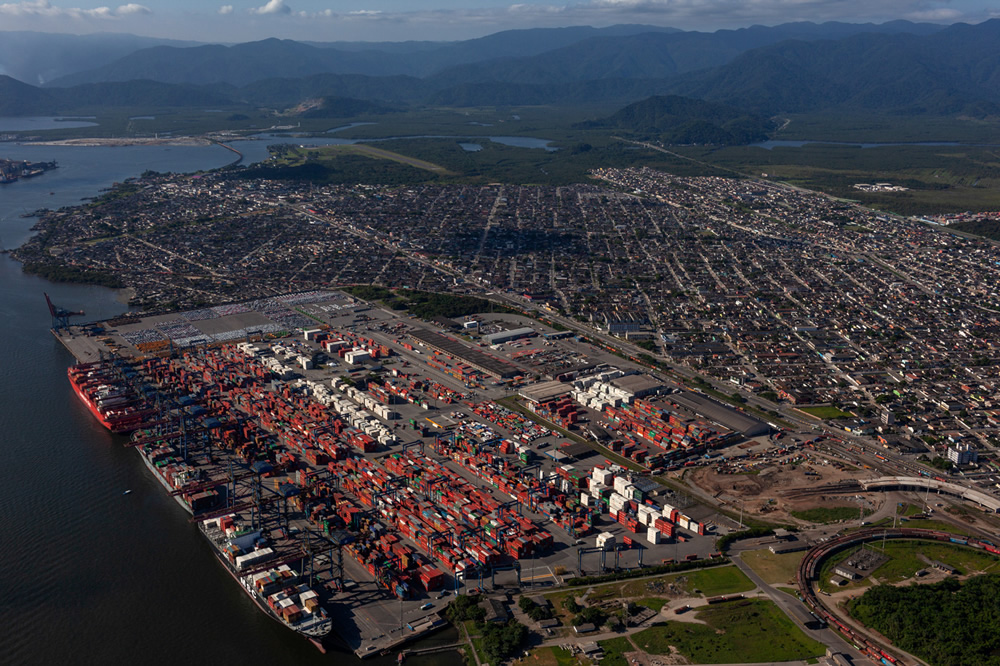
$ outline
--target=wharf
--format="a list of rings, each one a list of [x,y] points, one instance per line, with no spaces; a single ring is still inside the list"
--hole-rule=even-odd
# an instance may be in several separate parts
[[[436,609],[421,612],[420,607],[427,602],[427,598],[401,600],[377,585],[358,562],[349,556],[343,560],[345,580],[355,581],[348,590],[331,596],[328,610],[333,620],[334,631],[343,644],[362,660],[391,653],[405,645],[424,638],[448,626]]]
[[[53,336],[81,363],[90,363],[100,361],[102,356],[106,356],[114,351],[124,351],[119,349],[114,350],[97,337],[85,334],[79,326],[73,326],[68,329],[51,329]]]

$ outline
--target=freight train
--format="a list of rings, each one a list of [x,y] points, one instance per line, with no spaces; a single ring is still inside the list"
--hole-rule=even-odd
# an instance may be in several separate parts
[[[817,578],[821,562],[834,553],[860,543],[882,539],[915,539],[945,541],[983,550],[1000,555],[1000,549],[990,541],[933,530],[916,528],[900,528],[888,530],[884,528],[870,528],[835,538],[809,551],[800,564],[797,574],[797,582],[802,597],[814,616],[836,629],[847,638],[864,654],[875,662],[891,666],[904,666],[905,662],[898,656],[885,650],[863,632],[846,624],[820,601],[812,585]]]

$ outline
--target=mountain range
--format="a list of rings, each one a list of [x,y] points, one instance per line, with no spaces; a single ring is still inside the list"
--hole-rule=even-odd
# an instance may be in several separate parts
[[[1000,110],[1000,18],[979,24],[943,26],[900,21],[883,24],[799,23],[703,33],[637,25],[506,31],[478,39],[459,42],[334,43],[321,44],[272,39],[229,46],[173,43],[122,36],[107,40],[57,39],[43,66],[47,73],[14,78],[11,72],[26,71],[22,62],[13,60],[6,41],[0,40],[0,115],[64,113],[107,106],[152,107],[260,107],[276,109],[317,108],[310,100],[346,100],[325,107],[391,110],[404,105],[488,106],[499,105],[631,104],[654,96],[679,96],[704,100],[739,110],[737,115],[757,117],[796,112],[885,113],[992,116]],[[31,33],[2,33],[17,35],[24,53],[32,53]],[[23,80],[47,80],[44,86],[27,85]]]

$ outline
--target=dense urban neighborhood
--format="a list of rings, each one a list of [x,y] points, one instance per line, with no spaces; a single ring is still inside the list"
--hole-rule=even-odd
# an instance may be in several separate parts
[[[148,310],[209,305],[314,288],[369,283],[430,291],[481,294],[622,339],[622,343],[767,399],[800,406],[823,405],[831,415],[844,409],[843,430],[879,438],[902,451],[962,444],[992,451],[1000,423],[995,336],[1000,306],[996,285],[1000,251],[989,242],[958,237],[936,227],[867,210],[823,196],[765,182],[706,177],[682,178],[648,170],[595,171],[595,183],[568,187],[496,186],[324,187],[236,179],[228,172],[190,176],[151,175],[121,185],[91,204],[48,213],[40,224],[41,232],[14,254],[34,270],[111,279],[134,292],[132,303]]]

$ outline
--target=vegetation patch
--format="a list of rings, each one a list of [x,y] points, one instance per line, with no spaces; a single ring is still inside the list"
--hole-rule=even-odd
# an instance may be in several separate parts
[[[567,585],[572,586],[593,585],[606,582],[611,582],[633,578],[644,577],[709,567],[729,561],[725,559],[705,560],[698,560],[677,562],[673,564],[623,571],[605,575],[572,578],[566,581]]]
[[[604,650],[604,657],[601,661],[602,666],[628,666],[628,661],[624,653],[636,651],[634,647],[627,637],[620,637],[612,639],[601,641],[597,643]]]
[[[659,612],[667,602],[667,599],[660,597],[648,597],[637,600],[636,604],[650,609],[654,611]]]
[[[806,413],[821,419],[834,419],[851,418],[853,415],[834,406],[813,406],[811,407],[800,407],[799,410]]]
[[[790,511],[789,514],[798,519],[814,523],[820,523],[824,524],[855,519],[860,515],[859,510],[854,507],[848,506],[843,507],[818,507],[797,511]],[[864,515],[869,515],[873,512],[867,508],[863,508]]]
[[[872,588],[849,604],[851,615],[864,624],[880,632],[901,648],[928,662],[942,666],[958,666],[967,664],[1000,665],[1000,632],[994,631],[1000,621],[1000,575],[987,575],[960,582],[952,578],[937,584],[902,587],[883,585]]]
[[[794,583],[799,565],[805,555],[805,551],[790,553],[773,554],[769,549],[754,550],[741,553],[742,560],[749,566],[768,584]]]
[[[883,564],[874,572],[874,576],[884,583],[896,583],[913,577],[916,571],[930,567],[929,561],[938,561],[953,567],[961,574],[991,571],[997,569],[1000,559],[986,552],[949,544],[924,541],[890,541],[885,544],[884,551],[891,559]]]
[[[776,662],[807,659],[825,654],[825,645],[809,638],[769,600],[745,600],[725,603],[698,611],[697,618],[707,624],[673,622],[657,625],[634,635],[635,644],[652,654],[669,654],[672,646],[694,663],[733,663]]]

